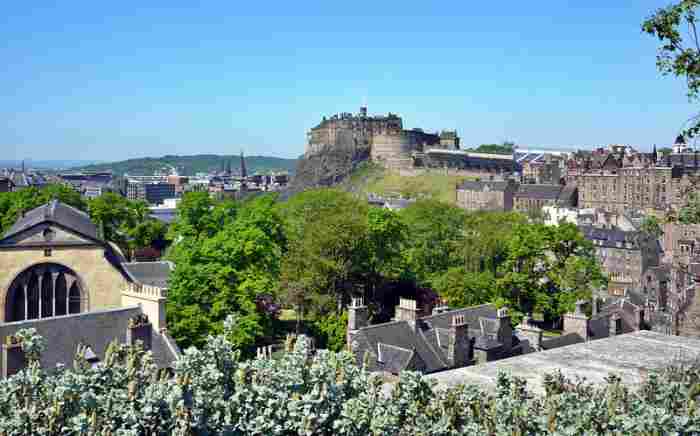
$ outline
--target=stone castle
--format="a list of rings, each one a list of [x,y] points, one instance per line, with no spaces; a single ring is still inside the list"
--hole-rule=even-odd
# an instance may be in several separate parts
[[[307,135],[308,140],[305,152],[306,157],[320,153],[326,148],[342,148],[355,151],[365,150],[372,160],[392,169],[413,167],[417,155],[430,149],[459,150],[460,142],[457,132],[447,130],[440,133],[427,133],[421,129],[415,128],[410,130],[404,129],[401,117],[392,113],[386,115],[374,116],[368,115],[367,107],[361,107],[359,114],[343,113],[334,115],[329,118],[324,117],[320,123],[309,131]]]

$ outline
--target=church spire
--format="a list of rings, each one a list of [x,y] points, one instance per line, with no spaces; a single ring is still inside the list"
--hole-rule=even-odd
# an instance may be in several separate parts
[[[658,158],[658,155],[656,146],[655,143],[653,147],[652,158],[654,163],[656,163]]]
[[[247,176],[247,171],[246,167],[244,154],[242,150],[241,151],[240,164],[241,176],[242,178],[246,178]]]

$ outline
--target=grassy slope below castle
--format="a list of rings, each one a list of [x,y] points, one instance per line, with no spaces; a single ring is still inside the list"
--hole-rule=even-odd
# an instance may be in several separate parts
[[[120,176],[124,174],[135,175],[150,175],[155,172],[174,167],[179,169],[181,175],[193,175],[197,173],[221,169],[223,165],[231,163],[232,170],[237,171],[240,167],[240,156],[230,155],[206,155],[185,156],[169,155],[157,158],[140,158],[114,162],[97,164],[78,167],[73,169],[84,171],[111,171],[116,175]],[[245,156],[247,169],[250,174],[257,172],[264,173],[275,171],[285,171],[293,173],[298,159],[291,159],[262,156]]]
[[[381,196],[394,197],[401,195],[409,198],[426,197],[439,200],[451,204],[455,204],[455,188],[456,184],[468,178],[463,176],[446,175],[443,171],[437,170],[414,176],[402,176],[395,172],[389,171],[372,162],[364,162],[341,186],[350,191],[362,194],[374,193]]]

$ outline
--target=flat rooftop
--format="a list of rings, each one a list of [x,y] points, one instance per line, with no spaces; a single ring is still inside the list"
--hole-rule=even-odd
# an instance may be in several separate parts
[[[438,389],[464,384],[474,384],[489,390],[495,390],[497,374],[502,370],[527,380],[527,386],[531,392],[543,393],[543,375],[558,370],[571,379],[580,376],[592,383],[601,383],[609,374],[613,373],[620,376],[625,384],[632,385],[640,383],[646,371],[662,369],[676,364],[693,362],[700,359],[700,340],[683,337],[671,336],[649,331],[640,331],[631,333],[519,356],[478,365],[431,374],[426,377],[436,381]]]

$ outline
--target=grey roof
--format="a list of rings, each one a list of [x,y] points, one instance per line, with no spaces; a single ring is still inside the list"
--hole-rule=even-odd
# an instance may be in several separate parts
[[[72,207],[57,200],[52,201],[29,211],[14,224],[5,235],[5,238],[15,235],[36,225],[45,222],[51,222],[62,226],[66,228],[93,239],[99,240],[97,233],[97,228],[86,213]]]
[[[618,244],[630,244],[631,248],[638,249],[639,247],[639,242],[640,232],[636,231],[625,231],[614,228],[613,229],[593,227],[594,226],[578,226],[585,238],[589,240],[598,242],[600,245],[613,248],[616,248]]]
[[[127,274],[134,282],[146,285],[154,286],[163,288],[167,288],[170,273],[173,268],[173,263],[166,261],[158,261],[154,262],[138,262],[122,263],[122,265]]]
[[[579,375],[592,383],[601,383],[613,372],[621,377],[624,384],[638,386],[647,371],[664,368],[668,366],[695,362],[700,356],[700,340],[669,335],[648,331],[640,331],[572,345],[545,351],[532,353],[478,365],[445,371],[427,377],[436,381],[438,389],[463,384],[475,384],[494,391],[496,378],[501,370],[526,380],[529,388],[535,392],[543,392],[543,376],[558,370],[571,379]]]
[[[554,201],[558,200],[562,189],[561,185],[530,184],[521,184],[519,188],[515,193],[515,198],[528,198]]]
[[[141,307],[135,306],[121,308],[95,311],[56,317],[6,323],[0,325],[0,338],[15,334],[19,330],[25,328],[33,328],[47,340],[47,348],[42,354],[41,361],[43,368],[53,368],[58,364],[71,365],[79,343],[89,347],[98,359],[103,360],[105,352],[109,344],[114,340],[125,343],[128,324],[130,319],[142,313]],[[166,332],[158,332],[152,329],[152,352],[155,363],[160,367],[169,367],[181,352]]]
[[[497,191],[504,192],[508,186],[508,181],[480,181],[466,180],[457,185],[457,190],[479,191],[483,191],[487,189],[490,191]]]
[[[448,366],[439,352],[430,346],[425,336],[421,331],[415,332],[406,321],[395,321],[366,327],[360,330],[356,336],[364,336],[366,343],[370,350],[377,350],[379,343],[390,345],[415,352],[425,364],[426,368],[426,372],[432,372],[444,369]]]
[[[383,370],[393,373],[397,373],[408,366],[415,353],[411,350],[394,346],[388,344],[380,343],[378,344],[377,363]]]
[[[491,349],[503,346],[495,338],[496,307],[490,304],[485,304],[423,317],[418,320],[415,331],[407,321],[395,321],[364,327],[353,333],[352,338],[355,356],[358,362],[362,362],[367,351],[375,361],[370,363],[370,370],[383,370],[396,373],[407,368],[408,364],[414,361],[420,362],[424,367],[422,372],[431,373],[449,368],[447,360],[448,332],[454,316],[461,315],[469,326],[469,335],[476,338],[475,349]]]
[[[583,338],[577,333],[569,333],[558,336],[543,338],[541,344],[542,349],[546,350],[553,349],[578,343],[584,342],[584,338]]]

